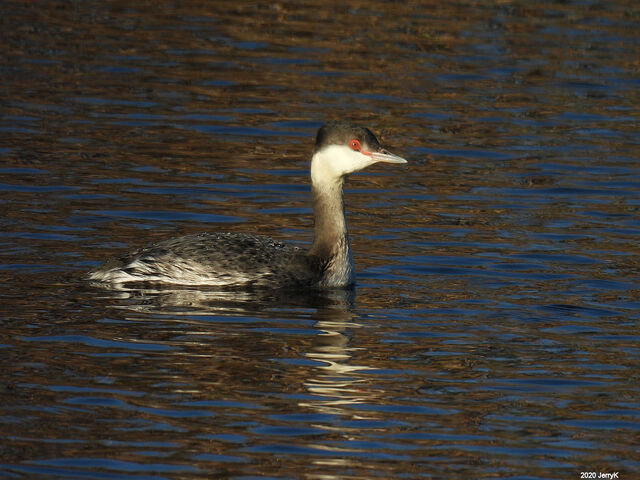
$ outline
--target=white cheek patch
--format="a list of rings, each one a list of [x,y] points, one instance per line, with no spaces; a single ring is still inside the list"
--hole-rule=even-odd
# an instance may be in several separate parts
[[[327,181],[337,181],[342,177],[349,174],[363,169],[376,162],[371,156],[352,150],[349,146],[336,145],[332,145],[323,149],[315,154],[312,160],[311,170],[312,182],[323,183]]]

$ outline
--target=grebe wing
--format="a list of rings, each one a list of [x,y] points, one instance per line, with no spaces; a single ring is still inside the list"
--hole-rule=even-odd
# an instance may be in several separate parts
[[[132,253],[109,260],[89,274],[89,279],[98,281],[114,283],[143,282],[161,282],[188,285],[234,286],[252,286],[305,285],[310,286],[320,277],[314,271],[303,251],[298,247],[259,235],[224,233],[202,233],[165,240],[147,246]]]

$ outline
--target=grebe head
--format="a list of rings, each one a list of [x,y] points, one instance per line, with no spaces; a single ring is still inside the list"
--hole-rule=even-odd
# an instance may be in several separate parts
[[[408,161],[389,152],[382,147],[375,136],[369,129],[357,126],[347,122],[334,121],[326,123],[318,131],[312,157],[311,174],[313,183],[334,182],[340,182],[342,178],[350,174],[361,170],[375,163],[381,162],[401,164]]]

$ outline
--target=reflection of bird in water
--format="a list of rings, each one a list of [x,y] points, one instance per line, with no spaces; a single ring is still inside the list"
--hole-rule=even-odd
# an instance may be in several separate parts
[[[314,375],[305,381],[305,386],[314,398],[299,404],[326,414],[341,414],[363,418],[362,412],[356,413],[359,409],[348,409],[349,405],[354,405],[368,403],[378,396],[384,393],[380,390],[368,388],[370,377],[368,371],[373,369],[369,366],[350,363],[355,348],[349,346],[350,339],[345,330],[361,327],[361,325],[351,321],[354,315],[348,311],[334,307],[323,310],[323,317],[328,317],[317,322],[315,326],[323,332],[314,337],[314,344],[306,354],[307,357],[322,364],[314,368]]]
[[[206,285],[218,287],[265,287],[270,288],[293,287],[327,288],[351,286],[354,282],[353,262],[347,231],[343,201],[343,184],[346,176],[378,162],[395,163],[407,163],[404,159],[384,150],[370,130],[344,122],[330,122],[321,127],[317,134],[311,162],[311,186],[315,224],[314,241],[309,251],[305,253],[298,247],[258,235],[223,233],[203,233],[162,241],[121,257],[111,259],[88,274],[88,279],[114,285],[132,282],[147,282],[186,285]]]
[[[163,288],[122,288],[104,291],[101,297],[116,308],[150,314],[161,314],[170,313],[174,316],[192,315],[196,317],[213,315],[254,315],[259,317],[268,316],[273,309],[281,309],[283,304],[290,308],[315,308],[319,309],[334,308],[345,310],[353,307],[355,298],[355,289],[339,289],[317,290],[306,289],[293,291],[273,289],[225,290],[214,288],[175,286]]]

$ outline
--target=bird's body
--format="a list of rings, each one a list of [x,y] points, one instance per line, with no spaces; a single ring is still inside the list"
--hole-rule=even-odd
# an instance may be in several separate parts
[[[300,248],[265,236],[237,233],[202,233],[164,240],[118,258],[111,259],[90,274],[91,280],[112,283],[146,282],[187,285],[203,285],[217,287],[265,287],[270,288],[315,286],[324,287],[322,275],[323,266],[318,264]],[[348,278],[333,282],[337,285],[352,283],[350,272],[345,272]],[[335,286],[326,281],[328,287]]]
[[[314,241],[309,251],[264,236],[232,233],[205,233],[185,236],[162,241],[125,255],[111,259],[88,274],[89,280],[111,284],[149,282],[153,283],[223,287],[306,288],[324,289],[351,286],[355,280],[352,256],[344,213],[343,194],[343,182],[347,175],[377,162],[402,163],[407,161],[383,150],[375,137],[369,130],[343,122],[331,122],[323,126],[318,132],[311,164],[312,196],[314,215]]]

